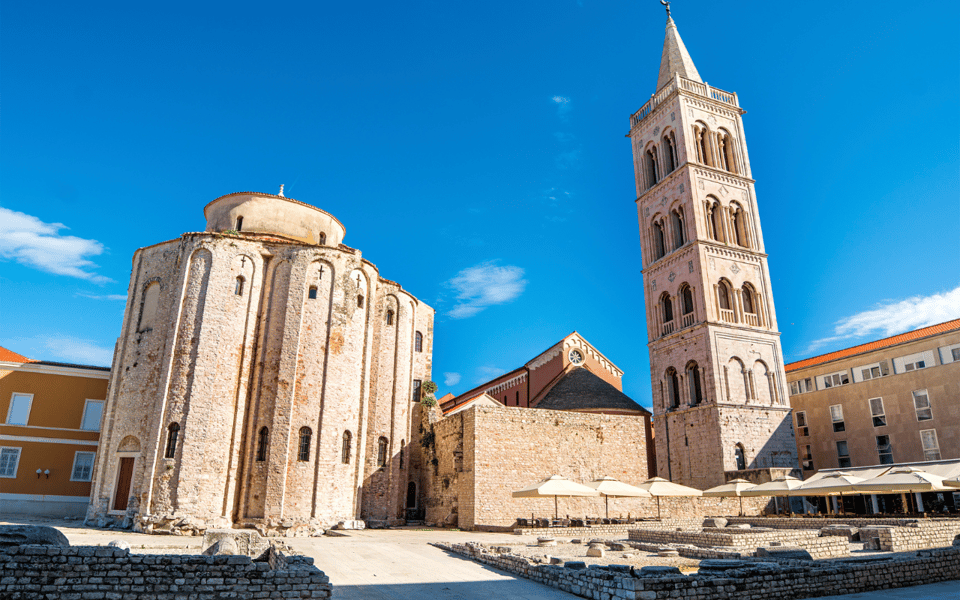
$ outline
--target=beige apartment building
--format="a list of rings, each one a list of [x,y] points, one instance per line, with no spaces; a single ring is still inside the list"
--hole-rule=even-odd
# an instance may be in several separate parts
[[[959,319],[785,365],[793,410],[797,444],[803,472],[806,476],[822,469],[953,459],[960,458],[960,323]]]

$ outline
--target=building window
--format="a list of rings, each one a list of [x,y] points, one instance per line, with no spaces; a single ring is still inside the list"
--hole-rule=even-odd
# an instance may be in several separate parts
[[[420,402],[422,395],[422,380],[418,379],[413,379],[413,391],[412,400],[415,402]]]
[[[317,286],[310,286],[308,293],[308,299],[314,300],[317,299],[318,291],[318,290]]]
[[[298,461],[305,462],[310,460],[310,453],[312,434],[312,430],[308,427],[302,427],[299,432]]]
[[[351,456],[351,445],[352,435],[350,431],[344,431],[342,439],[342,449],[341,460],[342,464],[349,464]]]
[[[404,452],[405,440],[402,440],[401,443],[398,455],[399,469],[404,469]]]
[[[657,260],[666,255],[665,244],[665,237],[663,225],[660,221],[653,223],[654,260]]]
[[[92,473],[95,455],[93,452],[76,452],[70,481],[75,481],[88,482],[92,480]]]
[[[937,434],[935,429],[928,430],[921,430],[920,433],[924,454],[924,460],[941,460],[941,456],[939,448]]]
[[[694,311],[694,304],[691,287],[685,285],[681,293],[682,301],[682,311],[684,315],[692,314]]]
[[[686,374],[689,386],[690,397],[693,405],[699,405],[703,400],[700,378],[700,371],[697,363],[693,362],[687,366]]]
[[[926,389],[922,390],[913,391],[913,395],[917,419],[919,421],[923,421],[932,419],[932,409]]]
[[[879,458],[879,464],[894,464],[892,449],[889,435],[880,435],[876,437],[877,450]]]
[[[835,373],[817,377],[819,387],[822,389],[827,389],[833,387],[837,387],[841,385],[845,385],[850,383],[849,373],[845,371]]]
[[[930,367],[935,364],[934,351],[926,351],[905,356],[894,358],[894,369],[896,373],[903,373]]]
[[[675,170],[678,164],[678,159],[676,149],[675,133],[671,130],[669,133],[663,136],[661,146],[664,150],[664,174],[668,174]]]
[[[238,232],[242,231],[243,220],[243,216],[238,216],[236,220],[236,224],[235,229]]]
[[[855,380],[857,375],[859,377],[859,381],[865,381],[878,378],[889,375],[889,365],[887,361],[881,361],[871,365],[867,365],[860,367],[854,368]]]
[[[681,207],[671,212],[671,218],[674,235],[674,248],[679,249],[685,243],[684,220],[683,209]]]
[[[794,381],[789,383],[791,395],[796,395],[814,391],[813,382],[811,378],[805,378],[805,379]]]
[[[171,459],[175,458],[180,428],[179,423],[171,423],[168,427],[168,434],[164,454],[164,458]]]
[[[845,428],[843,414],[842,405],[832,405],[830,408],[831,419],[833,423],[833,432],[841,432],[845,431]]]
[[[236,278],[235,289],[235,295],[239,296],[243,296],[245,280],[243,276],[239,276]]]
[[[392,310],[388,310],[386,314],[386,324],[389,325],[393,325],[394,319],[394,313]]]
[[[805,411],[800,411],[796,413],[797,429],[798,435],[802,437],[809,437],[809,427],[807,423]]]
[[[872,418],[873,426],[876,427],[886,426],[885,413],[882,398],[874,398],[869,400],[869,402]]]
[[[515,405],[518,406],[520,405],[520,392],[518,391],[516,391],[516,401]]]
[[[326,243],[326,237],[325,233],[322,232],[318,234],[318,244],[321,245],[325,245]]]
[[[736,203],[731,203],[730,209],[731,215],[731,223],[733,231],[733,236],[735,244],[742,247],[749,247],[748,236],[748,228],[745,210]]]
[[[840,468],[846,468],[851,466],[847,442],[845,441],[837,441],[836,443],[838,460],[838,464]]]
[[[265,426],[259,430],[256,457],[256,462],[263,462],[266,460],[269,437],[269,429]]]
[[[718,296],[719,306],[721,310],[731,310],[730,290],[728,285],[725,281],[721,281],[718,288]],[[732,320],[732,315],[730,318],[724,320]]]
[[[0,449],[0,478],[16,478],[21,448],[4,447]]]
[[[359,308],[363,308],[364,306],[364,296],[362,295],[358,295],[357,298],[357,307]]]
[[[385,467],[387,459],[388,439],[384,437],[380,437],[378,441],[377,466],[380,467]]]
[[[680,397],[679,378],[676,370],[671,367],[667,372],[668,394],[671,408],[679,408],[680,404]]]
[[[743,447],[740,443],[735,448],[735,458],[736,466],[737,470],[746,470],[745,452]]]
[[[672,322],[674,318],[673,313],[672,301],[669,294],[665,293],[661,296],[660,303],[662,308],[662,312],[663,320],[664,324]]]
[[[81,429],[89,431],[100,431],[101,427],[101,422],[103,411],[103,401],[93,400],[86,400],[81,423]]]
[[[804,454],[802,458],[802,466],[803,470],[814,470],[814,466],[812,458],[811,445],[805,445],[805,450]]]
[[[14,393],[11,398],[11,402],[5,422],[8,425],[27,425],[32,404],[33,394]]]
[[[423,351],[423,336],[421,332],[417,331],[415,334],[415,351],[419,353]]]

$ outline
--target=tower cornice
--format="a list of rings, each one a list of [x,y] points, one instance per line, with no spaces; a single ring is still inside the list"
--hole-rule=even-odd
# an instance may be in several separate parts
[[[642,275],[654,274],[676,263],[683,261],[690,252],[700,247],[705,247],[708,252],[750,262],[759,262],[768,257],[767,253],[739,246],[734,247],[721,242],[703,239],[696,239],[688,242],[683,246],[649,264],[640,271]]]
[[[655,195],[662,190],[667,187],[683,174],[682,171],[685,167],[694,171],[694,175],[703,175],[717,181],[735,184],[743,182],[750,184],[755,184],[754,179],[698,163],[688,161],[681,164],[673,171],[646,191],[636,198],[635,203],[639,203],[642,200],[651,195]]]
[[[630,129],[626,137],[631,137],[636,130],[652,115],[659,113],[658,108],[666,104],[668,100],[678,95],[704,102],[719,110],[730,110],[741,116],[747,112],[739,106],[737,94],[715,88],[706,83],[699,82],[675,75],[673,79],[656,92],[640,109],[631,116]]]

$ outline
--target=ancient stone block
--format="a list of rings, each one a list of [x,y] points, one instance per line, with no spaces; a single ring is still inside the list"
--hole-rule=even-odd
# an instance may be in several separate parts
[[[35,545],[70,547],[69,541],[63,534],[53,527],[38,525],[1,525],[0,530],[0,547]]]

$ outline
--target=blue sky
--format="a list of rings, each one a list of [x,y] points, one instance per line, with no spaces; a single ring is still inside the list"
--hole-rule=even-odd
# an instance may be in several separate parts
[[[630,117],[654,91],[664,31],[665,13],[656,0],[527,0],[523,2],[189,3],[7,2],[0,13],[0,90],[3,106],[0,146],[0,344],[34,358],[108,365],[121,322],[133,250],[203,228],[202,206],[219,195],[247,190],[285,193],[335,214],[348,227],[345,242],[437,311],[433,373],[442,391],[463,391],[489,377],[517,366],[576,329],[625,371],[624,391],[649,407],[650,388],[631,150],[625,137]],[[784,350],[788,361],[960,316],[960,216],[957,31],[960,3],[927,1],[921,11],[904,2],[791,3],[674,1],[674,19],[704,81],[740,96]]]

